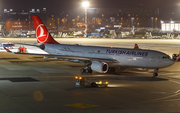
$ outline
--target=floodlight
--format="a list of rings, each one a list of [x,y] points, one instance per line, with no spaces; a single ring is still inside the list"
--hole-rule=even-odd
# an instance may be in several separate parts
[[[82,3],[82,6],[86,8],[89,6],[89,2],[86,1]]]

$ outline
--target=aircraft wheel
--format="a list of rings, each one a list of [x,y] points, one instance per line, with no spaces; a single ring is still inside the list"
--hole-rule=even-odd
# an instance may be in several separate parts
[[[81,73],[85,73],[85,69],[82,68],[80,71]]]
[[[90,69],[85,69],[85,73],[92,73],[92,70]]]
[[[173,54],[172,57],[175,62],[177,59],[177,54]]]
[[[109,70],[108,71],[112,73],[115,72],[115,68],[109,68]]]
[[[158,76],[158,73],[153,73],[154,78],[155,77]]]
[[[89,69],[85,69],[85,73],[89,73]]]

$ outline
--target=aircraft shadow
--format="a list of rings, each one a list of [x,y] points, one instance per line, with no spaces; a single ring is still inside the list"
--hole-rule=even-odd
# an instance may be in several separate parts
[[[20,58],[18,58],[0,58],[0,60],[16,60]]]
[[[114,80],[118,80],[131,81],[168,81],[169,79],[162,78],[154,77],[150,77],[136,76],[127,77],[123,76],[125,77],[113,77]]]
[[[101,73],[101,75],[99,74],[92,74],[92,77],[89,76],[85,78],[92,78],[90,79],[94,78],[99,79],[114,80],[130,81],[167,81],[170,79],[162,78],[159,76],[155,77],[153,76],[149,76],[149,72],[148,74],[138,73],[126,72],[124,72],[120,74],[119,73],[111,74],[104,74],[104,75],[103,77]],[[163,74],[162,75],[163,77]]]

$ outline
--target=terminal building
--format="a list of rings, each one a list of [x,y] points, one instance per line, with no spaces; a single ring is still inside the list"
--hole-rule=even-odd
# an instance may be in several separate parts
[[[180,32],[180,21],[175,21],[169,20],[171,21],[165,21],[161,20],[161,28],[162,32]]]

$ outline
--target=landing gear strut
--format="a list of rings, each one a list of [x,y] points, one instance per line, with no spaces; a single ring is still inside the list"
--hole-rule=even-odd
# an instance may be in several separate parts
[[[91,73],[92,73],[92,70],[89,63],[87,66],[86,64],[86,68],[83,68],[79,71],[82,73],[88,73],[86,74]]]
[[[154,69],[153,77],[154,75],[154,77],[158,76],[158,70],[160,69]]]

